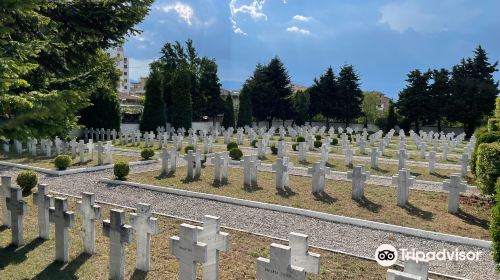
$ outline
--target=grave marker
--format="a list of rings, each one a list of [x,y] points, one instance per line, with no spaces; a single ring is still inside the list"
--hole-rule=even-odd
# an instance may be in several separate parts
[[[69,237],[68,228],[73,227],[74,223],[74,213],[67,210],[67,199],[60,197],[56,197],[54,201],[54,207],[51,207],[49,211],[49,219],[50,223],[54,223],[55,225],[56,261],[60,261],[65,263],[69,261],[69,243],[68,241]]]
[[[84,247],[84,252],[91,255],[95,253],[95,221],[100,219],[101,215],[101,210],[100,206],[96,205],[95,200],[95,194],[86,192],[82,192],[82,200],[77,202],[77,212],[81,215],[82,225],[82,235]]]

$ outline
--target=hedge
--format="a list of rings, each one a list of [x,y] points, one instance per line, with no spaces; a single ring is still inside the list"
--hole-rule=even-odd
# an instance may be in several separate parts
[[[494,261],[497,265],[497,271],[500,271],[500,265],[499,267],[500,261],[500,179],[497,179],[496,186],[496,191],[497,195],[496,200],[496,204],[492,210],[492,215],[490,227],[490,231],[491,237],[493,244],[493,257]]]
[[[476,137],[476,142],[474,150],[472,154],[471,159],[470,166],[471,164],[471,170],[474,175],[476,175],[476,167],[478,148],[480,144],[485,143],[489,143],[500,142],[500,131],[497,131],[493,132],[488,132],[478,133]]]
[[[476,176],[478,180],[478,185],[482,193],[485,194],[491,195],[495,193],[495,184],[500,174],[500,143],[484,143],[479,146],[477,155],[476,170]]]

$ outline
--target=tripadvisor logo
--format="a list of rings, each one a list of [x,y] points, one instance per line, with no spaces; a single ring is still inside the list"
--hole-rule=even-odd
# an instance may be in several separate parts
[[[439,251],[430,251],[426,252],[420,251],[414,248],[410,249],[404,248],[400,248],[400,252],[393,246],[389,244],[382,244],[377,249],[375,253],[375,258],[378,264],[382,266],[387,267],[394,265],[399,257],[401,262],[411,259],[418,261],[478,261],[482,252],[480,251],[459,251],[458,249],[452,250],[443,249]]]
[[[391,266],[395,264],[397,260],[398,253],[395,247],[389,244],[381,244],[377,249],[375,253],[375,258],[378,264],[382,266],[387,267]]]

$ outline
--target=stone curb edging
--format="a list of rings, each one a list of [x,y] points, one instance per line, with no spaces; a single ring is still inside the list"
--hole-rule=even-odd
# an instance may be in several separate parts
[[[327,248],[313,245],[309,245],[309,247],[326,251],[339,254],[351,256],[357,258],[375,262],[376,260],[373,258],[363,256],[350,253],[344,251]],[[255,233],[245,230],[222,225],[221,224],[221,228],[222,228],[247,234],[258,236],[281,241],[284,242],[288,242],[289,240],[268,235],[265,234]],[[191,219],[173,215],[153,211],[152,214],[164,217],[177,219],[199,224],[202,225],[204,222]],[[113,203],[97,200],[96,199],[96,203],[136,211],[136,208]],[[465,278],[445,274],[437,272],[430,271],[427,273],[431,274],[458,280],[468,280]],[[78,196],[55,191],[51,191],[49,192],[57,195],[61,195],[78,199],[81,199],[81,196]],[[405,266],[397,263],[394,265],[403,268]]]
[[[27,169],[51,175],[60,176],[68,175],[72,174],[92,172],[104,170],[113,168],[114,164],[110,164],[85,168],[78,168],[59,171],[60,170],[55,170],[39,167],[21,164],[8,162],[4,161],[0,161],[0,165],[23,169]],[[129,165],[132,166],[145,165],[155,163],[160,160],[153,160],[133,162],[129,162]]]
[[[238,205],[280,212],[299,215],[323,220],[331,222],[347,224],[361,227],[398,233],[417,237],[446,242],[454,243],[479,247],[487,249],[491,249],[492,243],[491,241],[477,239],[442,233],[400,226],[371,221],[348,217],[324,213],[316,211],[254,201],[236,198],[195,192],[171,188],[138,183],[101,178],[99,182],[117,185],[124,185],[166,193],[216,201]]]

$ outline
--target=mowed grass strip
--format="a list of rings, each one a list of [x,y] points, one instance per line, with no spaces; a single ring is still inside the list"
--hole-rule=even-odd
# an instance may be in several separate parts
[[[0,279],[98,279],[108,279],[108,261],[109,239],[102,235],[102,220],[109,218],[109,211],[112,207],[101,205],[103,218],[96,222],[96,254],[91,256],[83,253],[83,244],[81,238],[81,221],[79,215],[75,215],[75,226],[70,229],[70,260],[68,264],[53,262],[55,254],[54,225],[51,225],[51,239],[46,241],[37,238],[38,231],[36,206],[32,202],[32,198],[29,196],[24,198],[28,202],[29,210],[24,219],[26,245],[18,248],[9,245],[11,241],[11,233],[9,229],[1,228],[0,233]],[[269,257],[269,248],[271,243],[280,243],[286,245],[288,243],[236,231],[220,229],[230,234],[230,250],[220,254],[220,279],[255,279],[257,257]],[[159,220],[159,234],[152,236],[151,265],[151,270],[148,274],[135,269],[135,239],[126,248],[126,272],[125,279],[163,279],[168,280],[177,279],[179,264],[178,260],[169,253],[169,240],[171,236],[178,235],[179,225],[185,221],[161,216],[156,216]],[[319,276],[311,275],[308,279],[385,279],[386,268],[379,266],[376,262],[311,248],[310,251],[321,254],[321,270]],[[69,210],[75,211],[76,198],[68,198]],[[202,277],[201,266],[198,266],[198,280]],[[127,223],[130,215],[127,213]]]
[[[14,163],[49,169],[56,170],[54,163],[55,157],[50,158],[42,156],[33,157],[29,157],[25,156],[21,157],[14,155],[7,157],[1,157],[0,160],[9,162]],[[87,152],[85,155],[85,160],[82,164],[78,153],[76,158],[72,160],[71,164],[67,169],[72,169],[98,166],[98,161],[97,152],[95,152],[92,160],[90,160]],[[142,160],[139,154],[137,155],[131,155],[113,154],[113,164],[120,161],[129,162],[133,162]],[[103,155],[103,160],[104,164],[107,164],[107,157],[105,153]]]
[[[447,193],[442,193],[411,190],[408,206],[402,208],[396,205],[397,197],[396,188],[372,185],[365,185],[365,198],[360,201],[352,200],[351,195],[351,182],[331,180],[326,180],[325,191],[322,195],[312,195],[311,178],[302,176],[290,176],[290,188],[284,192],[277,193],[275,187],[275,174],[270,172],[258,172],[258,188],[251,191],[243,189],[243,170],[238,168],[229,168],[229,183],[222,186],[213,186],[213,166],[206,166],[202,171],[201,179],[194,181],[186,180],[186,167],[178,168],[175,176],[169,176],[161,175],[159,171],[132,174],[128,177],[129,181],[219,195],[269,203],[313,210],[327,213],[410,227],[488,240],[490,239],[488,228],[491,210],[491,206],[487,202],[477,198],[461,197],[459,213],[455,215],[447,213]]]

